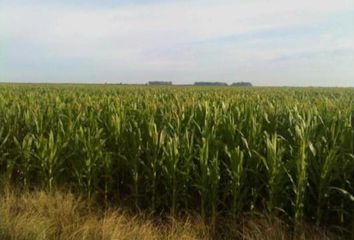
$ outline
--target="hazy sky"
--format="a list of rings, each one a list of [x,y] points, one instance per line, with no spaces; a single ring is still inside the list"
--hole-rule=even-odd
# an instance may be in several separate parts
[[[176,83],[192,83],[196,81],[222,81],[230,83],[237,81],[249,81],[256,85],[331,86],[354,86],[354,0],[267,0],[228,0],[169,1],[155,0],[125,1],[111,0],[22,0],[0,0],[0,81],[41,82],[107,82],[142,83],[153,80],[164,80]]]

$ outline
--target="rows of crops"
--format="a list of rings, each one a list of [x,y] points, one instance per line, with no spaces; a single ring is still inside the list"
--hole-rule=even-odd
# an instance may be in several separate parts
[[[97,86],[0,85],[0,181],[27,188],[41,188],[51,191],[59,187],[67,186],[79,193],[108,203],[133,209],[147,209],[157,213],[166,212],[175,215],[183,211],[196,211],[213,223],[218,216],[237,216],[241,213],[252,211],[266,211],[298,223],[304,220],[318,224],[335,225],[348,229],[353,227],[354,201],[354,156],[353,89],[285,89],[258,88],[248,89],[226,88],[164,88]]]

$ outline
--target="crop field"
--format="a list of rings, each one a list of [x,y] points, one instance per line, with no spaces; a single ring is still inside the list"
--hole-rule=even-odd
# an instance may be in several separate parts
[[[285,219],[293,225],[295,230],[303,221],[322,226],[333,226],[344,231],[353,231],[354,219],[354,89],[297,88],[175,87],[119,86],[109,85],[4,85],[0,86],[0,170],[1,182],[23,189],[40,189],[51,192],[64,187],[109,206],[122,207],[137,211],[142,210],[157,214],[167,213],[175,217],[187,212],[196,212],[213,226],[221,216],[232,218],[248,212],[259,211]]]

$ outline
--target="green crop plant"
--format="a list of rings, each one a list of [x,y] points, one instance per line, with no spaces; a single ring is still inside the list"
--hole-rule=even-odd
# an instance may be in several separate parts
[[[167,213],[177,217],[190,212],[199,214],[216,228],[219,217],[231,217],[236,218],[248,212],[264,211],[273,216],[280,216],[297,230],[303,222],[333,226],[349,233],[354,223],[354,129],[353,125],[354,99],[353,88],[241,88],[181,87],[163,87],[82,85],[0,84],[0,180],[3,186],[5,182],[28,189],[40,189],[51,191],[64,186],[79,194],[104,201],[107,207],[126,207],[133,211],[147,210],[156,215]]]
[[[161,175],[161,165],[163,161],[162,159],[163,151],[166,139],[166,133],[164,128],[159,129],[154,121],[150,120],[147,124],[147,128],[148,132],[146,149],[148,149],[147,161],[145,164],[146,171],[148,174],[147,180],[150,184],[151,205],[151,209],[153,212],[156,210],[158,185],[158,179]]]
[[[178,170],[180,159],[180,152],[179,154],[180,146],[179,139],[177,136],[173,136],[168,138],[165,150],[165,160],[163,166],[164,171],[165,169],[165,175],[168,179],[167,181],[166,188],[172,192],[170,193],[171,199],[171,209],[170,211],[172,216],[176,216],[178,196],[179,185],[178,181],[180,177]]]
[[[19,165],[17,167],[22,178],[24,187],[27,187],[31,177],[31,171],[33,167],[33,159],[34,155],[33,150],[33,144],[34,140],[33,136],[34,135],[28,134],[23,138],[22,142],[19,142],[15,136],[14,138],[14,142],[16,146],[16,151],[19,155],[18,156],[18,161]]]
[[[9,154],[7,148],[6,150],[7,143],[9,139],[10,134],[5,132],[5,127],[1,125],[0,130],[0,172],[2,175],[3,181],[10,182],[11,178],[14,161],[11,162],[13,163],[9,163],[12,161],[8,161],[7,158]]]
[[[100,176],[102,165],[106,159],[104,154],[103,147],[105,140],[101,138],[102,129],[92,128],[94,129],[88,128],[79,127],[79,128],[74,136],[75,151],[80,155],[76,155],[77,159],[73,162],[74,166],[74,169],[77,180],[79,186],[82,190],[86,191],[89,198],[93,197],[94,192],[95,192],[98,185],[98,179]]]
[[[67,143],[62,142],[62,139],[58,132],[55,136],[51,130],[48,137],[41,135],[33,141],[35,145],[35,150],[34,154],[35,158],[40,164],[40,178],[43,179],[47,189],[51,192],[58,178],[57,176],[61,173],[64,166],[63,165],[65,158],[64,156],[61,156],[61,150],[66,147]]]
[[[229,162],[226,168],[228,173],[230,177],[230,186],[227,191],[230,192],[231,198],[231,213],[235,218],[239,212],[240,213],[243,207],[245,195],[244,190],[246,184],[245,181],[245,166],[244,155],[239,145],[230,151],[226,146],[225,150],[229,158]]]
[[[277,133],[270,136],[269,134],[265,133],[265,143],[266,152],[265,156],[259,156],[263,163],[266,170],[266,175],[267,177],[266,182],[268,197],[266,201],[267,209],[271,212],[275,210],[281,210],[283,206],[281,206],[282,200],[282,192],[285,191],[284,185],[288,182],[287,177],[285,169],[285,163],[283,158],[285,150],[282,146],[283,139],[277,135]]]

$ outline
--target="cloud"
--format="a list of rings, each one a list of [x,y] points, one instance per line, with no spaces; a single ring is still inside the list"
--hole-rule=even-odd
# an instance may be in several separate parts
[[[222,76],[226,73],[227,81],[234,81],[232,71],[246,65],[247,68],[278,59],[286,60],[300,55],[313,56],[315,66],[318,58],[310,53],[332,51],[348,51],[345,57],[349,63],[352,56],[354,34],[349,20],[354,17],[354,5],[351,0],[327,1],[291,1],[285,0],[259,1],[136,1],[132,3],[117,1],[63,1],[4,1],[0,6],[0,45],[5,46],[0,54],[0,65],[6,68],[3,78],[20,78],[14,73],[28,68],[33,79],[42,79],[47,76],[58,78],[58,68],[67,73],[59,76],[84,81],[88,77],[93,81],[100,81],[99,77],[104,75],[112,79],[127,79],[131,81],[144,81],[149,78],[163,78],[172,73],[176,75],[176,81],[183,82],[189,81],[197,76],[203,78]],[[94,77],[84,74],[89,65],[95,72]],[[244,77],[253,78],[255,71],[249,71]],[[324,53],[325,58],[330,62],[330,57]],[[273,73],[267,72],[270,80]],[[328,84],[319,80],[318,84]],[[262,71],[261,67],[253,68]],[[339,32],[340,27],[345,28]]]

